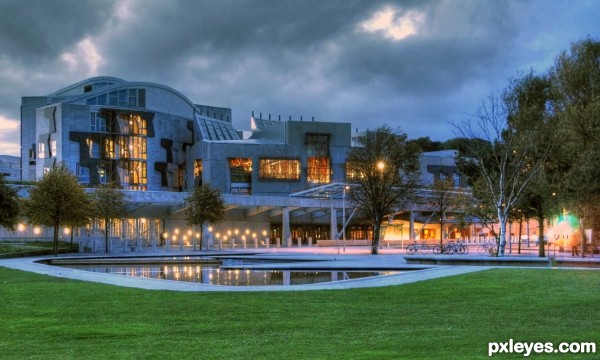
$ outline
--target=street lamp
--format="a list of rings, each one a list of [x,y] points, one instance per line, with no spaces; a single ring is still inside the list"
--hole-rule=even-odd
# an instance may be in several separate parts
[[[350,190],[348,185],[344,185],[343,190],[343,199],[342,218],[343,223],[342,225],[342,229],[343,245],[343,250],[345,253],[346,249],[346,233],[345,229],[346,225],[345,206],[345,204],[346,190]]]

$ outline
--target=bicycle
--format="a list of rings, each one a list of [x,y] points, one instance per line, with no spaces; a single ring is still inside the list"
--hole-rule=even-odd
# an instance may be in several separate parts
[[[484,255],[484,254],[488,254],[490,255],[496,253],[497,249],[496,242],[494,241],[486,241],[478,247],[478,253]]]
[[[426,254],[428,253],[429,249],[426,243],[424,242],[419,243],[415,240],[414,242],[406,247],[406,251],[408,255],[413,255],[417,253]]]

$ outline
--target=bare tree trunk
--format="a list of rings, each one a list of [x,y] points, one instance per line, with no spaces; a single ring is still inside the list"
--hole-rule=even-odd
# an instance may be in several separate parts
[[[538,256],[541,257],[545,257],[545,248],[544,229],[544,217],[545,216],[541,215],[538,217],[539,225],[539,232],[538,236],[539,238],[538,244],[539,242]]]
[[[380,237],[380,222],[376,220],[373,226],[373,238],[371,250],[371,254],[373,255],[377,255],[378,253]]]

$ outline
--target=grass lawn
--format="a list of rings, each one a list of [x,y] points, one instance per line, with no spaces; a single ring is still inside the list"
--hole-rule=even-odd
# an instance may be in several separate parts
[[[27,240],[19,241],[19,239],[15,239],[17,240],[0,241],[0,255],[7,254],[25,253],[35,251],[46,251],[51,252],[53,249],[53,241],[35,241]],[[59,241],[59,250],[68,250],[71,246],[70,242]],[[76,244],[73,246],[77,246]]]
[[[77,358],[128,359],[461,359],[488,358],[488,342],[520,341],[563,342],[600,342],[600,271],[526,269],[500,269],[392,287],[345,290],[295,292],[196,293],[141,290],[49,277],[0,267],[0,359],[73,359]],[[583,359],[598,358],[598,354],[577,355],[565,354],[533,354],[529,358]],[[524,358],[523,354],[501,354],[495,358]]]

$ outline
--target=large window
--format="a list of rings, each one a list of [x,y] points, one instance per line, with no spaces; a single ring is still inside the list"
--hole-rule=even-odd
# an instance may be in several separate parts
[[[88,147],[89,157],[90,158],[100,158],[100,148],[99,143],[93,141],[93,140],[88,138],[86,141]]]
[[[107,121],[105,117],[98,113],[91,113],[90,128],[92,132],[107,132]]]
[[[121,134],[142,135],[147,135],[147,121],[138,114],[132,114],[119,114],[118,117],[119,131],[120,129]]]
[[[142,161],[122,161],[119,168],[120,182],[124,189],[133,190],[146,190],[147,178],[147,168],[146,162]]]
[[[269,158],[260,159],[259,176],[260,180],[283,181],[300,181],[300,163],[299,159]]]
[[[331,173],[330,162],[328,157],[310,157],[306,160],[308,161],[307,176],[307,180],[312,183],[319,184],[330,183]]]
[[[229,158],[230,174],[230,179],[231,183],[251,183],[252,165],[252,159],[248,158]]]

